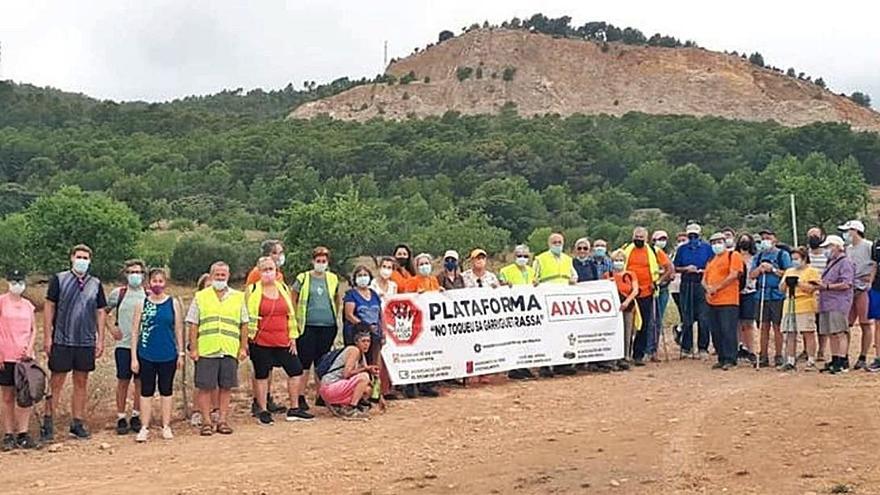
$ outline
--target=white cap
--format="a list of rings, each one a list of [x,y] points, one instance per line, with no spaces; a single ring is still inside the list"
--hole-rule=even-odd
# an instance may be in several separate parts
[[[686,226],[686,233],[689,234],[701,234],[702,230],[700,225],[695,223],[691,223]]]
[[[862,221],[856,220],[850,220],[844,224],[837,227],[841,231],[855,230],[864,233],[866,229]]]
[[[843,239],[839,236],[835,235],[827,235],[825,241],[819,247],[827,247],[831,245],[835,245],[840,247],[844,247],[845,243]]]
[[[444,255],[442,259],[452,258],[458,261],[459,259],[459,255],[457,251],[453,250],[447,250]]]
[[[664,230],[658,230],[654,232],[652,236],[652,240],[655,240],[659,238],[664,238],[664,237],[668,239],[668,235],[666,231]]]

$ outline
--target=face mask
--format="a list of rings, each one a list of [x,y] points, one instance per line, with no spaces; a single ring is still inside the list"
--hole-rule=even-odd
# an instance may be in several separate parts
[[[160,295],[164,292],[165,288],[164,286],[156,285],[151,285],[150,289],[151,293],[155,294],[156,295]]]
[[[824,249],[823,252],[824,256],[830,260],[833,255],[833,253],[831,249]]]
[[[526,256],[517,256],[515,261],[517,265],[521,267],[526,265],[528,262],[529,258]]]
[[[687,235],[689,241],[691,242],[699,240],[700,235],[695,233],[691,233]]]
[[[623,271],[625,266],[625,262],[621,261],[613,261],[613,270],[616,271]]]
[[[752,246],[750,242],[748,241],[740,241],[738,245],[737,244],[737,249],[741,251],[751,251]]]
[[[315,262],[314,264],[313,262],[314,271],[318,273],[323,273],[326,271],[327,267],[327,263],[321,263]]]
[[[387,279],[391,277],[392,273],[392,269],[390,268],[380,268],[379,272],[380,276],[384,279]]]
[[[432,270],[432,266],[429,264],[419,265],[419,271],[422,275],[427,276],[431,274]]]
[[[224,280],[215,280],[213,281],[212,282],[212,287],[217,291],[221,291],[225,290],[228,286],[228,282]]]
[[[21,295],[24,291],[27,285],[23,282],[14,282],[9,284],[9,291],[13,294],[17,295]]]
[[[808,239],[809,248],[814,249],[818,249],[822,241],[822,239],[818,237],[812,236]]]
[[[364,288],[368,286],[370,282],[371,277],[368,275],[358,275],[355,280],[357,286],[361,288]]]
[[[262,272],[261,273],[261,280],[265,283],[269,284],[275,281],[277,277],[276,273],[273,271],[264,271]]]
[[[593,252],[595,257],[599,257],[600,258],[605,256],[606,254],[606,247],[598,246],[600,247],[594,247]]]
[[[732,249],[735,245],[735,240],[732,238],[726,238],[724,243],[725,247],[725,248]]]
[[[637,248],[641,248],[645,246],[645,240],[643,239],[633,239],[633,243]]]
[[[143,281],[143,275],[138,273],[127,274],[127,279],[129,287],[140,287]]]
[[[409,261],[409,257],[396,257],[396,259],[398,263],[401,267],[407,266]]]
[[[655,249],[656,248],[662,250],[666,248],[667,244],[667,240],[658,240],[654,242]]]
[[[686,245],[687,245],[688,242],[683,240],[684,241],[679,241],[676,246],[678,248],[680,248]]]
[[[797,260],[793,259],[792,261],[792,265],[794,268],[798,268],[802,266],[802,264],[801,260]]]
[[[576,257],[579,261],[584,262],[588,260],[589,259],[589,255],[587,254],[583,254],[585,255],[577,255]]]
[[[770,243],[769,241],[762,240],[757,243],[756,247],[759,252],[761,252],[765,251],[769,249]]]
[[[83,275],[87,273],[90,265],[90,260],[82,259],[75,259],[72,264],[73,271],[77,272],[78,274]]]
[[[285,262],[286,259],[284,254],[280,254],[282,255],[279,255],[277,260],[276,262],[278,267],[283,266]]]
[[[444,266],[447,271],[453,271],[457,268],[458,264],[457,260],[452,259],[444,261]]]
[[[724,243],[714,243],[711,245],[712,249],[712,250],[715,255],[719,255],[725,251],[725,247]]]
[[[558,256],[562,253],[563,247],[562,245],[553,245],[549,247],[550,252],[555,255]]]
[[[852,237],[850,232],[848,231],[843,233],[843,240],[848,244],[852,242]]]

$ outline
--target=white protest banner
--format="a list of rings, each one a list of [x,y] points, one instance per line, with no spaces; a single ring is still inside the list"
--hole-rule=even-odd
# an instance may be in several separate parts
[[[524,285],[511,287],[463,289],[419,294],[402,294],[390,297],[383,305],[382,315],[386,340],[382,354],[393,384],[406,384],[460,378],[507,371],[512,369],[613,360],[624,356],[623,322],[617,289],[613,281],[595,281],[574,286],[549,284],[536,287]]]

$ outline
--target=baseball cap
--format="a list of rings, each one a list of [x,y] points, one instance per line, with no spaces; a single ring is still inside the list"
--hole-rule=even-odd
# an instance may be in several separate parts
[[[459,255],[457,251],[453,250],[447,250],[444,255],[443,258],[444,260],[450,258],[454,258],[457,262],[459,259]]]
[[[530,251],[528,246],[524,244],[519,244],[521,245],[517,245],[514,249],[514,254],[517,255],[526,255],[530,254]]]
[[[6,276],[6,279],[11,282],[16,281],[24,281],[26,278],[26,273],[17,269],[15,269],[8,272]]]
[[[775,231],[771,228],[764,228],[757,233],[760,235],[768,234],[776,236],[774,235],[776,235]]]
[[[469,256],[469,259],[474,259],[480,255],[484,256],[488,256],[487,255],[486,251],[480,248],[477,248],[472,250]]]
[[[836,245],[840,247],[845,246],[844,240],[839,236],[835,235],[828,235],[825,240],[819,247],[827,247],[831,245]]]
[[[668,235],[666,231],[662,230],[659,230],[654,232],[652,236],[652,240],[656,240],[662,238],[667,238],[668,240]]]
[[[701,234],[702,230],[700,225],[695,223],[692,223],[687,225],[685,230],[687,234]]]
[[[713,233],[709,239],[710,243],[714,241],[721,240],[721,241],[725,240],[725,235],[721,232],[715,232],[717,233]]]
[[[844,224],[837,227],[841,231],[855,230],[859,232],[865,232],[865,227],[862,221],[856,220],[850,220]]]

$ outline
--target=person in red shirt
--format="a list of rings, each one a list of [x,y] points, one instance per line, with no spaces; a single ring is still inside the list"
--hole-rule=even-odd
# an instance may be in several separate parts
[[[710,331],[719,361],[712,368],[726,370],[737,365],[737,330],[739,314],[739,297],[740,293],[739,280],[744,266],[741,254],[736,251],[727,251],[725,235],[719,232],[712,235],[709,240],[714,256],[708,263],[704,271],[702,282],[709,310]]]

